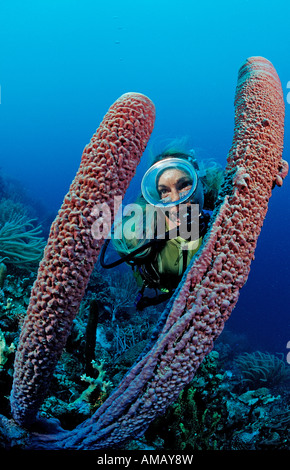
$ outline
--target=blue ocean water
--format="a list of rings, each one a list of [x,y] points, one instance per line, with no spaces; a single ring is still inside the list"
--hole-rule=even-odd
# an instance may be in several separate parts
[[[157,114],[155,128],[149,145],[153,145],[170,138],[189,136],[191,145],[201,158],[213,158],[224,166],[232,140],[234,121],[234,98],[238,69],[248,56],[263,56],[271,61],[279,74],[285,96],[286,113],[284,158],[288,159],[289,149],[290,73],[289,56],[289,32],[290,2],[278,0],[274,2],[258,0],[214,1],[198,2],[190,0],[171,1],[157,0],[138,2],[132,0],[101,2],[90,0],[55,0],[31,1],[11,0],[0,3],[0,62],[1,66],[0,145],[0,174],[18,180],[32,198],[42,204],[44,213],[55,213],[59,208],[79,165],[82,152],[110,105],[123,93],[133,91],[144,93],[155,103]],[[260,238],[248,282],[241,292],[240,299],[228,324],[234,331],[246,334],[255,348],[286,354],[286,345],[290,338],[289,301],[289,274],[290,184],[288,178],[281,189],[276,188],[270,201],[269,210]],[[147,151],[140,171],[146,166]]]

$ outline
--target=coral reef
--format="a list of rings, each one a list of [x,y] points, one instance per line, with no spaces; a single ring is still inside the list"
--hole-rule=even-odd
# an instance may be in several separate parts
[[[35,272],[27,273],[23,274],[23,271],[19,270],[11,274],[6,275],[2,288],[0,288],[0,328],[7,330],[12,334],[12,332],[17,332],[22,325],[26,312],[27,307],[29,303],[31,288],[35,278]]]
[[[153,336],[154,340],[146,354],[129,370],[119,386],[89,420],[71,431],[42,436],[30,434],[30,448],[99,448],[119,445],[131,436],[143,433],[154,418],[164,411],[190,381],[204,358],[212,349],[214,340],[218,337],[238,299],[239,291],[247,279],[256,244],[267,210],[273,184],[281,185],[287,172],[282,160],[284,107],[280,81],[272,65],[263,58],[251,58],[240,68],[236,97],[236,120],[233,144],[229,153],[225,179],[211,226],[200,251],[185,274],[181,284],[168,305]],[[105,193],[114,195],[113,158],[109,161],[109,176],[104,167],[101,176],[107,179],[95,186],[96,180],[92,174],[86,182],[83,172],[83,165],[87,169],[94,166],[92,159],[88,161],[94,142],[84,154],[80,170],[52,229],[50,237],[32,294],[30,306],[20,339],[15,366],[15,376],[12,394],[12,408],[14,419],[23,424],[28,424],[33,420],[44,393],[43,386],[50,378],[66,339],[71,321],[78,307],[91,271],[89,262],[94,260],[91,241],[87,241],[86,218],[90,214],[83,211],[80,217],[77,207],[82,205],[82,191],[87,191],[85,199],[87,206],[90,189],[96,187],[95,198]],[[106,133],[109,154],[114,146],[114,140]],[[218,425],[219,415],[215,415],[211,425],[214,430]],[[123,174],[124,162],[118,173],[120,180],[126,179]],[[136,119],[134,115],[128,130],[133,129]],[[96,254],[100,244],[94,243],[93,248]],[[75,253],[74,246],[82,255],[81,260]],[[85,255],[86,266],[80,264]],[[121,119],[117,122],[122,126],[126,123]],[[72,221],[66,212],[69,207]],[[71,243],[63,244],[68,237]],[[206,424],[207,413],[202,418]],[[72,271],[72,259],[76,262]],[[67,303],[68,296],[73,305]],[[58,257],[64,265],[59,265]],[[107,189],[104,183],[109,180]],[[142,125],[147,125],[144,118]],[[101,126],[99,137],[103,130]],[[99,176],[99,166],[96,170]]]
[[[112,272],[112,282],[109,273],[105,276],[96,267],[91,278],[91,284],[88,288],[72,327],[65,349],[57,366],[51,384],[47,391],[48,396],[40,408],[40,418],[58,419],[64,428],[71,429],[92,415],[98,407],[102,405],[111,390],[112,386],[116,386],[126,371],[131,367],[149,338],[151,329],[157,318],[159,312],[144,311],[142,317],[135,314],[131,315],[120,314],[114,323],[112,323],[112,307],[114,303],[115,296],[110,287],[115,285],[116,281]],[[0,370],[0,386],[2,397],[0,394],[0,412],[10,417],[9,404],[9,394],[12,384],[14,349],[12,342],[18,345],[20,330],[29,300],[29,296],[34,277],[26,278],[20,270],[17,274],[7,276],[3,291],[3,302],[0,302],[0,327],[3,331],[1,337],[0,348],[3,344],[3,366]],[[4,423],[5,430],[0,431],[5,436],[5,446],[15,446],[17,440],[13,441],[12,436],[16,428],[12,426],[10,436]],[[128,273],[119,273],[120,283],[128,281]],[[101,328],[105,337],[105,341],[96,333],[97,327]],[[25,435],[18,428],[19,436]],[[99,285],[95,285],[96,279],[101,281]],[[98,289],[98,296],[94,293]],[[7,355],[10,344],[12,346]],[[95,316],[97,310],[100,313]],[[102,303],[106,304],[104,309]]]
[[[148,448],[171,451],[181,451],[190,452],[198,450],[263,450],[268,449],[289,450],[289,442],[290,432],[289,428],[290,416],[288,404],[289,394],[287,386],[281,383],[277,385],[275,395],[266,387],[244,392],[233,360],[229,361],[230,368],[224,369],[218,353],[214,350],[210,353],[202,364],[193,380],[180,394],[177,400],[169,407],[164,416],[158,418],[150,425],[142,438],[138,440],[132,440],[125,448],[130,449],[144,449]],[[229,350],[229,358],[234,352]]]
[[[236,347],[238,335],[227,329],[222,334],[215,349],[205,358],[193,380],[181,392],[177,400],[170,406],[165,415],[154,420],[142,438],[130,441],[123,449],[144,449],[191,452],[197,450],[289,449],[290,412],[288,407],[289,393],[287,382],[281,381],[271,388],[261,387],[245,391],[245,383],[240,380],[240,372],[236,362],[239,357],[244,356],[248,343],[241,337],[239,351]],[[113,387],[117,386],[120,380],[137,360],[148,340],[162,309],[145,308],[141,316],[135,314],[118,316],[112,327],[111,306],[115,296],[109,297],[110,276],[107,275],[98,298],[103,300],[106,292],[106,309],[97,318],[97,327],[102,328],[106,341],[98,336],[93,346],[87,331],[88,320],[95,307],[91,309],[95,286],[91,286],[86,292],[66,345],[49,386],[47,396],[40,408],[39,416],[41,420],[48,420],[54,422],[54,430],[73,429],[94,414],[104,403]],[[8,397],[12,382],[13,364],[13,349],[5,358],[6,362],[0,370],[0,448],[25,448],[30,435],[15,424],[11,418]],[[7,311],[3,302],[0,306],[0,325],[7,349],[13,342],[18,343],[20,321],[14,308]],[[27,292],[31,289],[32,281],[26,283],[25,289],[21,288],[23,275],[18,272],[18,276],[9,276],[5,283],[5,289],[13,298],[12,305],[23,306],[24,313],[28,302]],[[87,342],[89,342],[90,356],[94,360],[88,373],[87,368]],[[91,279],[105,279],[97,268]],[[12,296],[14,288],[17,296]],[[4,413],[8,418],[1,417]],[[21,289],[25,295],[21,296]],[[258,352],[267,355],[271,354]]]

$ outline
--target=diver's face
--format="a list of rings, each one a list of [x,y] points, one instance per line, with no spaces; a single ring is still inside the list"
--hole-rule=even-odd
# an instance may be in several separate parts
[[[157,188],[160,198],[161,199],[167,202],[177,202],[182,198],[191,190],[192,186],[192,181],[189,175],[185,172],[181,170],[171,168],[163,172],[159,179]],[[179,217],[178,204],[168,209],[170,216],[171,217],[167,218],[168,224],[170,229],[181,223]]]
[[[159,179],[157,188],[160,196],[160,199],[168,201],[176,202],[186,195],[190,190],[192,186],[192,181],[187,173],[181,170],[171,168],[163,172]]]

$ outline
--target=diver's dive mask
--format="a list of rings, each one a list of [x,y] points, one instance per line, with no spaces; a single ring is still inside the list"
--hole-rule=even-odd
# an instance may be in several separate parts
[[[198,175],[198,171],[194,166],[192,161],[181,158],[173,157],[169,157],[155,163],[147,170],[142,179],[141,186],[142,195],[148,203],[154,206],[164,208],[169,208],[184,203],[199,204],[199,211],[202,212],[204,200],[203,187]],[[178,200],[172,201],[170,197],[166,197],[166,191],[165,195],[160,193],[159,183],[160,177],[168,170],[179,170],[179,175],[183,176],[187,183],[184,189],[180,185],[179,198]]]

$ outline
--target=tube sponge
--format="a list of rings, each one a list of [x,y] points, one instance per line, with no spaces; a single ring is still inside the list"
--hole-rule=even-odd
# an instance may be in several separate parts
[[[134,173],[138,162],[146,146],[153,128],[155,116],[154,104],[146,96],[136,93],[128,93],[123,95],[111,106],[90,142],[84,149],[79,170],[51,227],[49,237],[32,291],[26,317],[22,329],[15,361],[15,369],[11,400],[13,417],[21,425],[28,426],[35,418],[39,406],[43,399],[56,364],[68,337],[72,322],[76,315],[91,273],[97,258],[103,240],[95,240],[92,234],[92,227],[96,219],[94,208],[99,204],[106,202],[113,211],[114,196],[123,196]]]

